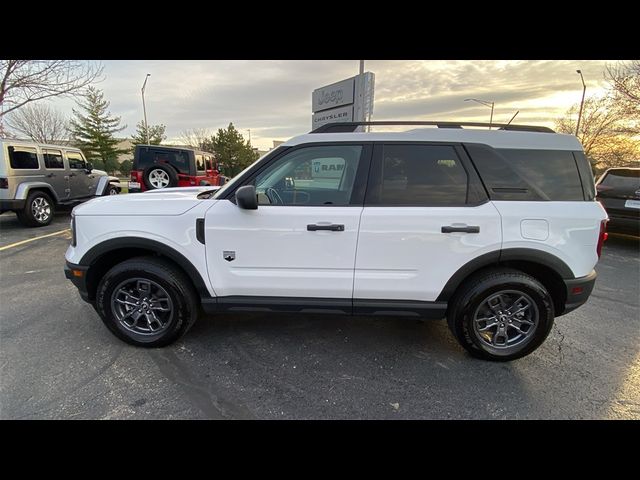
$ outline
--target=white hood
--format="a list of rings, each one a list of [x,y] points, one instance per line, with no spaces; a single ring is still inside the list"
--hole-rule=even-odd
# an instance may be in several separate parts
[[[97,197],[74,208],[73,213],[79,216],[107,216],[111,215],[118,216],[164,216],[181,215],[203,201],[211,202],[211,200],[198,200],[197,195],[201,192],[219,188],[217,187],[189,187],[185,188],[170,188],[140,193]]]

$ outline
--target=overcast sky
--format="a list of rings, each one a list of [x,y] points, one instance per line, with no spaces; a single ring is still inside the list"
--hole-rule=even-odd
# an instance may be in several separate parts
[[[165,123],[169,140],[177,140],[185,129],[206,128],[214,131],[232,121],[246,138],[250,128],[252,144],[262,149],[272,147],[272,140],[283,140],[311,130],[311,94],[314,89],[358,74],[359,61],[263,61],[103,61],[105,78],[98,86],[111,103],[111,113],[122,117],[122,123],[128,125],[121,136],[129,136],[134,132],[136,123],[143,118],[140,90],[146,74],[151,73],[145,95],[149,124]],[[553,126],[553,120],[582,98],[582,85],[576,69],[582,70],[587,86],[587,95],[602,92],[604,85],[603,72],[606,61],[391,61],[367,60],[364,69],[375,73],[375,100],[373,120],[444,120],[489,121],[490,108],[471,102],[463,102],[469,96],[495,103],[494,122],[507,122],[516,111],[520,111],[514,123],[528,123]],[[70,115],[73,102],[66,99],[56,99],[53,104]]]

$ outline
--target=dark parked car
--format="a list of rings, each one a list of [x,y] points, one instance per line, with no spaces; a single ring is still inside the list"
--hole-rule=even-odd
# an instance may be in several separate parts
[[[596,183],[597,199],[603,205],[609,216],[608,231],[624,233],[640,236],[640,168],[611,168],[604,173]]]

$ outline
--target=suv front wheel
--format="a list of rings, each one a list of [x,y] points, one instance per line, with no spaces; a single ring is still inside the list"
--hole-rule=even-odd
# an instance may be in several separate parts
[[[160,347],[172,343],[186,332],[196,320],[198,313],[198,304],[196,296],[187,277],[171,263],[161,259],[149,257],[138,257],[123,262],[110,269],[101,280],[97,288],[95,308],[108,329],[125,342],[138,346],[151,347]]]
[[[49,225],[53,218],[55,211],[54,202],[48,194],[40,191],[36,191],[29,194],[23,210],[16,212],[19,221],[24,225],[30,227],[37,227]]]
[[[554,316],[553,301],[545,287],[533,277],[517,270],[504,268],[485,271],[471,278],[462,286],[453,299],[447,316],[449,327],[459,343],[475,357],[499,361],[509,361],[528,355],[541,345],[550,331],[553,324]]]

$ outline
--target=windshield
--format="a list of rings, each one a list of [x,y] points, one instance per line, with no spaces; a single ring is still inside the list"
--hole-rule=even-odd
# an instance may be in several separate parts
[[[255,166],[259,162],[268,155],[276,153],[285,147],[278,146],[277,148],[268,152],[259,158],[254,162],[238,174],[236,175],[215,193],[212,199],[219,199],[224,195],[227,190],[235,188],[234,187],[238,182],[238,181],[244,174]]]

